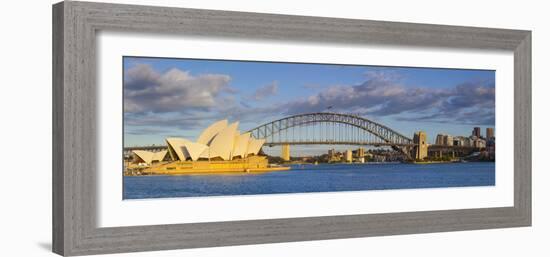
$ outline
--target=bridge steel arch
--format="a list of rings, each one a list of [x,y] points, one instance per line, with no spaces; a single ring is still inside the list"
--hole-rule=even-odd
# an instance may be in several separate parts
[[[384,125],[356,115],[336,113],[311,113],[294,115],[266,123],[248,131],[257,139],[266,139],[266,145],[297,144],[339,144],[362,145],[378,145],[390,146],[394,149],[403,153],[410,159],[410,151],[415,145],[413,140]],[[381,142],[344,142],[336,141],[314,142],[306,140],[299,142],[285,142],[272,140],[274,135],[290,128],[314,124],[316,123],[339,123],[349,125],[363,130],[379,138]]]

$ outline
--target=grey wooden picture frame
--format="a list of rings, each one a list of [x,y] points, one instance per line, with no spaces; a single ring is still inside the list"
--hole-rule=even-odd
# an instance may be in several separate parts
[[[421,24],[236,12],[67,1],[53,5],[53,251],[61,255],[80,255],[253,244],[421,233],[530,226],[531,222],[531,31]],[[96,159],[96,116],[97,112],[96,77],[96,33],[101,30],[127,32],[165,33],[185,35],[265,40],[342,43],[360,45],[368,44],[514,51],[514,206],[508,207],[450,210],[277,219],[122,227],[97,227],[96,222],[96,192],[97,188]]]

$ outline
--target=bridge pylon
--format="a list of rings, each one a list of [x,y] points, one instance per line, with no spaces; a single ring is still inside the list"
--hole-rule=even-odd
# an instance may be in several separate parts
[[[419,131],[414,134],[413,141],[415,145],[416,143],[415,149],[414,158],[418,160],[422,160],[428,156],[427,133],[423,131]]]
[[[281,149],[282,153],[281,156],[284,161],[290,161],[290,145],[288,144],[283,144],[281,147],[282,151]]]

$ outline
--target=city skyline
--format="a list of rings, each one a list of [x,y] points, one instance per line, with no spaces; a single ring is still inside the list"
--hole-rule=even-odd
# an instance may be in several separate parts
[[[163,137],[178,136],[194,139],[205,125],[221,119],[239,121],[243,130],[251,129],[269,121],[295,114],[324,111],[356,114],[388,126],[410,138],[417,131],[426,131],[430,143],[434,142],[437,134],[447,134],[459,136],[470,136],[473,127],[494,128],[495,100],[495,71],[478,70],[344,65],[230,61],[157,58],[124,57],[124,134],[125,146],[163,144]]]

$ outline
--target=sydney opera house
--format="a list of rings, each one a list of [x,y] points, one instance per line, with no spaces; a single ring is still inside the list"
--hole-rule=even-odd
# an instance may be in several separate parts
[[[201,173],[228,172],[247,172],[279,170],[288,169],[284,167],[270,167],[266,157],[258,155],[265,141],[266,140],[253,138],[249,132],[241,134],[238,129],[238,122],[229,124],[227,120],[221,120],[211,125],[202,132],[195,142],[184,138],[171,137],[165,139],[167,149],[155,152],[140,150],[133,151],[133,163],[128,168],[140,168],[140,173],[153,174],[178,174]]]

